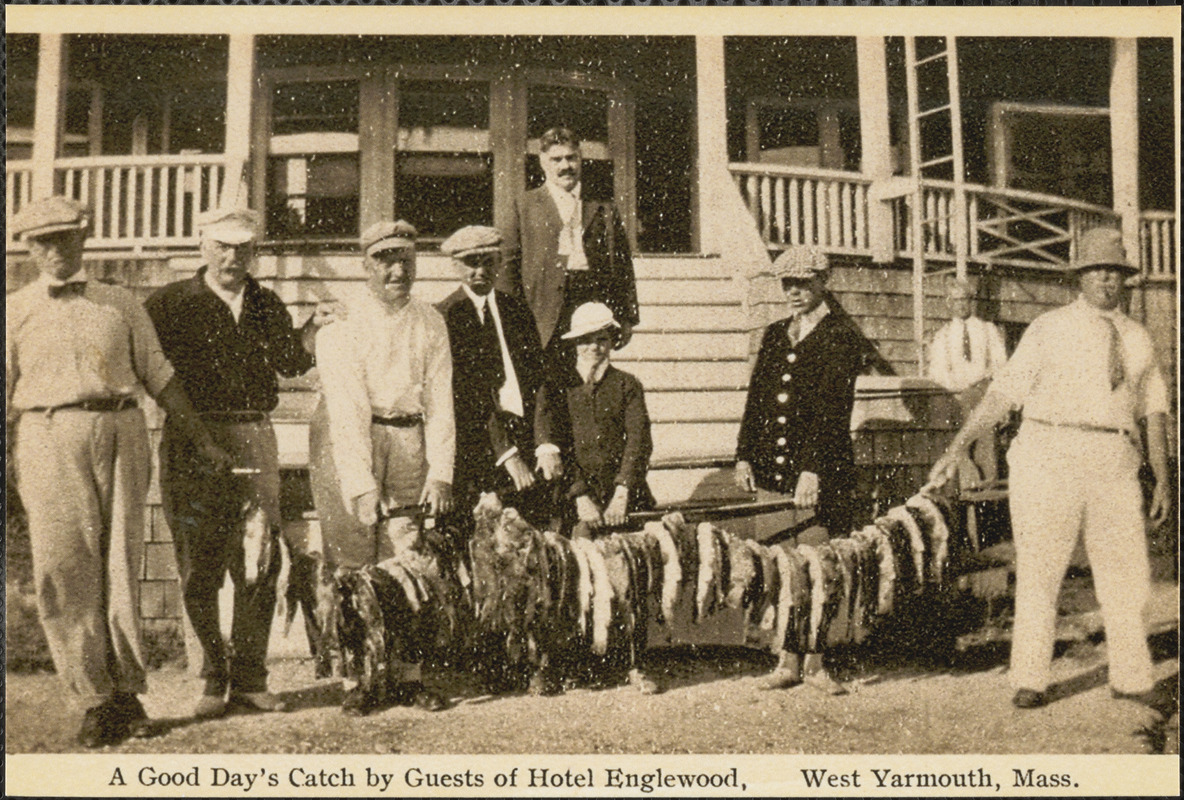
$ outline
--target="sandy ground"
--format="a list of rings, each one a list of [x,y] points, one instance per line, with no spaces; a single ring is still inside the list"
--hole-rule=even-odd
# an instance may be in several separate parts
[[[835,658],[835,669],[852,690],[848,697],[827,697],[808,687],[762,692],[756,683],[773,663],[767,655],[737,648],[682,648],[652,651],[646,667],[669,686],[664,695],[643,696],[627,686],[572,690],[559,697],[543,698],[517,694],[489,697],[465,674],[439,670],[428,680],[453,698],[453,707],[436,714],[397,707],[358,720],[340,713],[341,688],[338,680],[314,680],[310,660],[290,658],[272,660],[271,687],[288,698],[294,710],[285,714],[239,714],[200,723],[188,718],[201,683],[176,666],[151,672],[145,706],[161,728],[154,738],[129,741],[107,752],[194,753],[663,753],[1137,753],[1178,752],[1178,713],[1169,719],[1137,703],[1112,699],[1106,683],[1105,644],[1098,631],[1087,631],[1075,641],[1061,641],[1054,665],[1053,701],[1044,709],[1021,711],[1012,708],[1006,677],[1006,643],[989,642],[967,649],[941,665],[917,657],[888,659],[874,652],[852,651]],[[6,689],[7,752],[80,752],[73,738],[81,712],[61,702],[62,690],[53,674],[10,674]],[[1164,686],[1178,686],[1178,586],[1158,584],[1153,643],[1157,678]]]

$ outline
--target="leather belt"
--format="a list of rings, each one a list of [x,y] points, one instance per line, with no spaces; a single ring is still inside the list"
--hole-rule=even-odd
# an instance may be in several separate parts
[[[382,416],[373,414],[370,421],[374,424],[399,428],[411,428],[423,424],[423,414],[412,414],[410,415]]]
[[[268,421],[268,414],[262,411],[254,410],[233,410],[231,411],[216,411],[200,412],[199,416],[205,421],[216,423],[234,424],[239,423],[255,423]]]
[[[1133,440],[1135,439],[1135,434],[1127,429],[1097,425],[1089,423],[1055,422],[1036,418],[1026,417],[1025,421],[1031,422],[1050,427],[1057,427],[1068,428],[1093,432],[1124,435]]]
[[[91,399],[51,406],[39,406],[25,409],[26,412],[38,412],[50,415],[62,410],[78,410],[90,412],[105,413],[118,412],[138,407],[135,397],[125,396],[126,397]]]

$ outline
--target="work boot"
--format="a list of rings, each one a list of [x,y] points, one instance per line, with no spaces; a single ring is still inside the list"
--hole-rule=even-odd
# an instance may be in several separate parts
[[[802,683],[800,654],[782,650],[779,654],[779,660],[773,671],[758,681],[758,687],[762,690],[781,690],[793,687]]]
[[[86,711],[77,736],[79,743],[88,748],[96,748],[119,743],[125,738],[126,727],[122,722],[121,712],[114,699],[109,697]]]
[[[284,712],[288,711],[287,703],[276,695],[268,691],[250,692],[237,691],[231,690],[229,704],[237,709],[254,712]]]
[[[127,736],[134,738],[147,738],[155,734],[155,729],[143,706],[134,693],[126,692],[116,692],[113,697],[113,701],[119,712]]]

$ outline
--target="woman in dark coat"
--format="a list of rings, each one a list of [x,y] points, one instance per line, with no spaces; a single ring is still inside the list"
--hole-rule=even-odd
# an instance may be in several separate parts
[[[584,523],[580,530],[623,524],[629,512],[653,508],[654,500],[645,478],[653,447],[642,385],[635,377],[610,365],[609,358],[619,327],[609,308],[602,303],[585,303],[574,312],[570,330],[561,337],[575,344],[576,368],[543,386],[536,409],[536,434],[540,464],[548,480],[553,477],[546,454],[559,455],[566,482],[566,519]]]

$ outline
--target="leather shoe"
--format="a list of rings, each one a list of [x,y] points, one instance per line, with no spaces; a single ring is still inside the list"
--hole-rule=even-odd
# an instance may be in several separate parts
[[[438,694],[427,688],[422,682],[415,681],[397,683],[392,689],[391,698],[395,704],[402,706],[413,706],[428,711],[439,711],[447,708],[447,702]]]
[[[266,691],[252,692],[231,691],[229,701],[230,705],[243,710],[265,712],[286,712],[288,708],[287,703],[276,695]]]
[[[848,691],[844,685],[833,678],[824,671],[819,671],[811,674],[805,675],[803,679],[803,683],[831,696],[840,696],[848,694]]]
[[[1176,701],[1164,687],[1157,686],[1145,692],[1131,693],[1125,692],[1112,688],[1111,693],[1112,698],[1118,700],[1128,700],[1148,707],[1169,717],[1175,709]]]
[[[126,692],[119,692],[114,695],[114,703],[119,711],[121,722],[125,729],[125,735],[134,738],[147,738],[155,735],[156,731],[143,706],[135,694]]]
[[[776,669],[758,680],[758,688],[765,691],[774,690],[781,690],[790,688],[802,684],[802,679],[799,673],[784,669]]]
[[[198,700],[192,715],[197,719],[212,719],[219,718],[225,715],[227,709],[227,705],[224,696],[204,695]]]
[[[1013,706],[1020,709],[1032,709],[1041,707],[1046,704],[1046,697],[1044,693],[1039,691],[1028,689],[1019,689],[1015,693],[1012,699]]]
[[[125,738],[126,725],[122,724],[120,711],[111,697],[86,711],[77,737],[80,744],[88,748],[96,748],[118,743]]]
[[[342,713],[348,716],[366,716],[375,710],[378,705],[374,692],[365,691],[361,686],[357,686],[347,692],[342,704]]]

